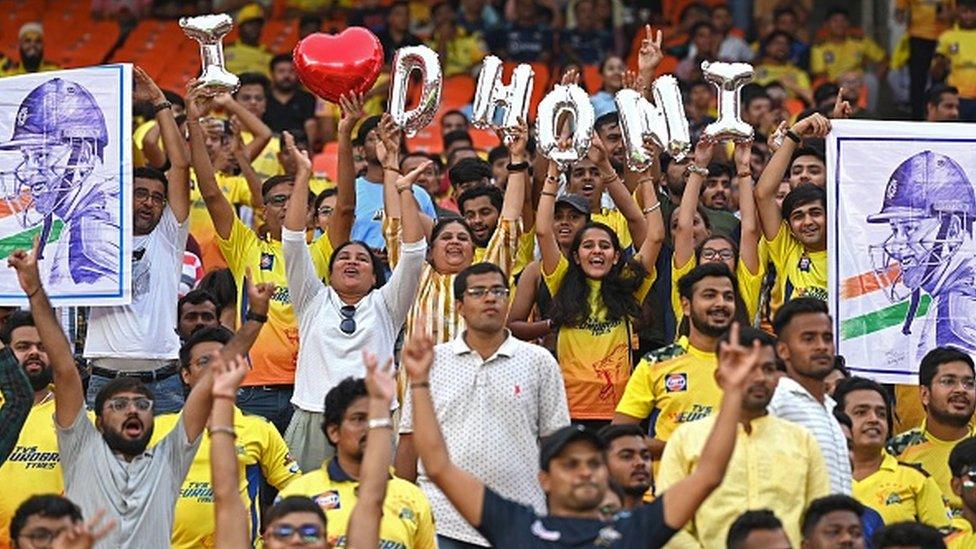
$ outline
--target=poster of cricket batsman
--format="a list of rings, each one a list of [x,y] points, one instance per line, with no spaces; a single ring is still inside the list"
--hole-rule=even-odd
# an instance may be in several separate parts
[[[16,249],[30,249],[35,236],[40,237],[40,267],[42,279],[54,305],[114,305],[130,303],[132,239],[131,186],[132,169],[131,134],[131,65],[119,64],[0,78],[0,283],[0,305],[21,305],[27,302],[12,269],[6,268],[6,258]]]
[[[973,239],[976,216],[976,126],[970,124],[837,120],[827,140],[828,242],[830,299],[838,354],[843,354],[853,372],[882,382],[916,384],[919,362],[927,351],[937,346],[953,346],[976,356],[976,246]]]

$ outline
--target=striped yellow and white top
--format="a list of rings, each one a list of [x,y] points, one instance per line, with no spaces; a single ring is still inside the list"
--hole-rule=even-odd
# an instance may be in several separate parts
[[[412,335],[417,317],[424,316],[427,320],[427,331],[432,337],[435,344],[448,342],[460,335],[464,328],[464,323],[457,311],[453,291],[453,285],[456,274],[443,274],[436,271],[429,262],[424,266],[416,299],[408,314],[406,333],[407,337]],[[522,230],[521,221],[500,219],[495,231],[486,248],[475,248],[473,262],[490,262],[499,266],[508,277],[512,276]],[[401,227],[399,218],[383,218],[383,232],[387,247],[388,256],[391,268],[395,266],[399,259],[400,233]]]

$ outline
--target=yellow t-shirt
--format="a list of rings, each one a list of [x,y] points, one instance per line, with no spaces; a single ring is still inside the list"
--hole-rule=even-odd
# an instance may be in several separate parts
[[[468,34],[463,29],[458,29],[456,36],[447,43],[446,56],[441,56],[444,78],[469,73],[474,65],[482,60],[485,55],[485,49],[480,40],[477,36]],[[436,40],[429,40],[427,45],[438,52],[438,45]]]
[[[808,89],[811,87],[809,77],[805,71],[791,63],[787,63],[783,65],[778,65],[762,64],[755,67],[755,82],[760,85],[764,86],[774,81],[778,81],[784,84],[791,83],[797,87]],[[791,91],[790,96],[794,97]]]
[[[976,545],[976,534],[973,533],[972,526],[966,521],[955,521],[953,525],[957,528],[943,539],[948,549],[973,549]]]
[[[132,135],[133,144],[132,148],[133,158],[133,167],[142,167],[146,165],[146,160],[143,151],[143,140],[150,129],[156,126],[156,122],[154,119],[145,122],[136,127]]]
[[[939,37],[936,52],[948,58],[950,62],[950,72],[947,79],[947,83],[958,88],[960,97],[966,99],[976,99],[976,29],[966,30],[957,27],[942,33]]]
[[[802,245],[791,232],[788,224],[784,220],[776,236],[772,241],[766,241],[765,235],[762,240],[768,242],[769,257],[776,269],[777,274],[776,285],[783,302],[799,297],[813,297],[826,301],[828,296],[827,291],[827,250],[807,253]]]
[[[666,442],[679,425],[708,417],[716,413],[722,397],[722,392],[715,381],[714,374],[717,367],[716,353],[700,350],[690,345],[684,337],[679,342],[647,354],[638,364],[615,411],[636,418],[644,419],[655,412],[652,436]]]
[[[747,309],[746,313],[751,323],[755,323],[758,310],[762,283],[765,273],[761,261],[759,273],[754,274],[750,272],[743,261],[739,258],[735,273],[740,296]],[[697,260],[693,254],[684,266],[677,267],[672,260],[672,281],[671,302],[677,325],[681,323],[683,316],[683,312],[678,287],[679,280],[693,270],[697,265]]]
[[[607,318],[608,311],[600,294],[602,280],[585,279],[589,289],[588,300],[590,315],[580,326],[560,326],[557,338],[557,357],[563,373],[570,415],[572,419],[589,420],[611,420],[617,405],[623,395],[632,371],[631,349],[637,348],[638,336],[631,321],[623,319],[612,321]],[[569,260],[561,256],[555,272],[542,274],[550,295],[556,296],[569,269]],[[642,303],[655,279],[653,271],[647,275],[633,294],[638,303]]]
[[[195,179],[195,175],[191,174],[190,185],[190,198],[189,227],[190,233],[200,246],[204,271],[227,267],[227,264],[216,243],[216,231],[210,215]],[[222,193],[235,209],[244,206],[250,206],[251,200],[251,193],[246,180],[243,176],[236,176],[217,172],[214,177]]]
[[[927,524],[936,528],[942,528],[950,526],[950,515],[943,502],[939,488],[933,479],[918,469],[898,462],[895,457],[883,451],[883,460],[878,471],[859,481],[853,480],[852,494],[855,499],[878,512],[886,524],[909,521]]]
[[[429,502],[421,489],[412,483],[391,475],[383,504],[383,513],[380,524],[380,547],[411,549],[436,549],[434,522]],[[279,498],[291,496],[307,496],[320,505],[327,517],[328,539],[331,547],[346,547],[346,534],[350,515],[356,504],[359,482],[346,474],[338,465],[338,461],[334,458],[318,470],[307,473],[290,484],[279,493]]]
[[[849,71],[863,72],[865,60],[874,63],[879,63],[884,60],[887,52],[871,38],[849,38],[841,42],[828,41],[813,47],[810,59],[812,73],[816,74],[825,73],[830,80],[835,80],[843,74]]]
[[[293,384],[299,343],[298,327],[290,300],[285,272],[284,257],[280,241],[260,238],[236,217],[229,237],[226,241],[217,236],[217,243],[234,277],[238,292],[237,309],[237,326],[241,325],[241,319],[247,311],[246,292],[243,282],[246,267],[250,266],[256,283],[270,282],[278,286],[271,299],[267,323],[260,332],[249,354],[252,369],[243,382],[243,386],[285,384]],[[309,247],[317,275],[324,280],[328,277],[328,263],[333,251],[333,247],[327,235],[316,239]]]
[[[615,209],[602,208],[600,212],[591,215],[591,221],[605,224],[612,228],[617,235],[620,242],[621,247],[625,249],[630,247],[633,243],[632,237],[629,231],[629,227],[626,219],[620,211]]]
[[[258,155],[251,163],[252,167],[259,176],[264,180],[275,175],[282,175],[284,171],[278,159],[278,154],[280,151],[280,140],[276,137],[272,137]],[[241,137],[244,144],[250,143],[254,138],[252,133],[245,131],[241,131]]]
[[[231,44],[224,46],[224,54],[225,66],[228,71],[238,75],[247,72],[255,72],[270,77],[270,64],[273,54],[267,47],[262,44],[257,47],[251,46],[238,41]]]
[[[13,76],[27,74],[27,71],[23,64],[12,59],[6,59],[0,69],[0,77]],[[39,68],[37,72],[44,72],[61,70],[63,68],[56,64],[46,60],[42,60]]]
[[[961,440],[945,441],[938,439],[926,431],[926,425],[924,421],[921,426],[896,436],[889,443],[887,449],[889,453],[897,458],[900,462],[920,467],[933,479],[942,492],[943,499],[954,517],[961,517],[962,502],[959,496],[955,495],[951,487],[952,474],[948,466],[948,458],[954,446]],[[969,436],[976,436],[976,431],[971,431]]]
[[[262,479],[277,489],[281,489],[302,475],[298,465],[291,457],[282,437],[271,423],[259,416],[247,415],[235,407],[234,412],[234,429],[238,436],[235,443],[237,451],[241,498],[250,511],[252,539],[257,539],[260,505],[258,498]],[[175,508],[172,547],[181,549],[214,548],[214,508],[211,478],[210,435],[204,432],[197,453],[181,488],[181,493]],[[156,444],[177,425],[180,413],[157,415],[151,444]]]
[[[931,40],[936,40],[943,31],[947,28],[946,24],[938,19],[939,9],[951,12],[954,8],[954,0],[896,0],[896,9],[909,10],[909,36]]]

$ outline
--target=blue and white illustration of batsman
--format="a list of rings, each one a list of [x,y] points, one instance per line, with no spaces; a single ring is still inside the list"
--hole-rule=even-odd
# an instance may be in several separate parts
[[[110,182],[112,176],[102,173],[105,149],[108,144],[108,134],[104,114],[89,91],[80,84],[59,78],[53,78],[36,87],[23,99],[16,114],[12,136],[8,141],[0,143],[0,151],[18,152],[20,161],[13,170],[0,171],[0,187],[6,202],[24,228],[41,227],[42,257],[47,257],[52,250],[45,248],[56,229],[61,233],[53,243],[53,257],[48,257],[51,267],[49,284],[69,280],[75,284],[91,284],[105,277],[118,279],[119,231],[118,182]]]
[[[892,232],[884,242],[869,247],[875,271],[879,277],[888,278],[895,272],[900,273],[886,291],[889,298],[894,304],[909,299],[909,305],[902,332],[909,334],[923,298],[922,291],[930,297],[917,352],[917,360],[932,347],[950,345],[970,353],[976,353],[976,247],[973,242],[973,223],[976,216],[976,192],[962,167],[950,157],[927,150],[908,158],[899,165],[889,178],[880,212],[867,217],[867,223],[888,223]]]

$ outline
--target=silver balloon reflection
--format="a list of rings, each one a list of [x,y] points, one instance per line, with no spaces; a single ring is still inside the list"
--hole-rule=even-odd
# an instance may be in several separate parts
[[[425,127],[433,120],[440,105],[443,80],[438,54],[427,46],[411,46],[398,49],[395,53],[392,64],[393,78],[389,98],[389,106],[388,110],[396,125],[404,131],[408,137],[412,137],[421,129]],[[422,87],[418,106],[406,112],[407,91],[411,73],[415,70],[420,71]]]
[[[682,160],[690,149],[690,134],[688,121],[685,115],[681,93],[676,79],[668,74],[655,79],[652,88],[655,104],[650,103],[640,92],[630,89],[619,90],[615,96],[626,153],[628,166],[634,171],[644,171],[654,163],[654,155],[644,147],[644,138],[651,138],[658,147],[677,160]]]
[[[595,118],[594,110],[587,94],[580,86],[558,84],[543,98],[538,107],[536,119],[536,135],[539,149],[544,156],[557,164],[561,170],[568,168],[571,164],[586,156],[590,146]],[[564,150],[559,147],[558,123],[565,113],[572,115],[574,122],[571,145]]]
[[[718,119],[704,129],[703,134],[714,138],[718,141],[727,140],[741,141],[751,139],[754,132],[753,127],[741,119],[741,103],[740,99],[742,87],[754,79],[754,71],[751,65],[744,63],[733,63],[717,62],[711,63],[704,61],[701,66],[705,80],[713,83],[718,88]]]
[[[510,85],[505,86],[502,81],[503,71],[503,63],[497,56],[489,55],[484,58],[477,84],[472,109],[472,124],[479,129],[513,129],[519,125],[518,119],[527,120],[529,104],[534,82],[534,71],[529,64],[518,64],[512,73]],[[496,109],[500,107],[504,108],[504,115],[499,125],[494,122]],[[512,137],[505,131],[506,143]]]
[[[206,95],[213,96],[226,92],[233,93],[240,86],[238,77],[226,69],[222,44],[223,37],[230,32],[234,22],[228,14],[213,14],[201,16],[180,18],[179,24],[186,35],[199,43],[202,63],[202,71],[195,86],[203,90]]]

